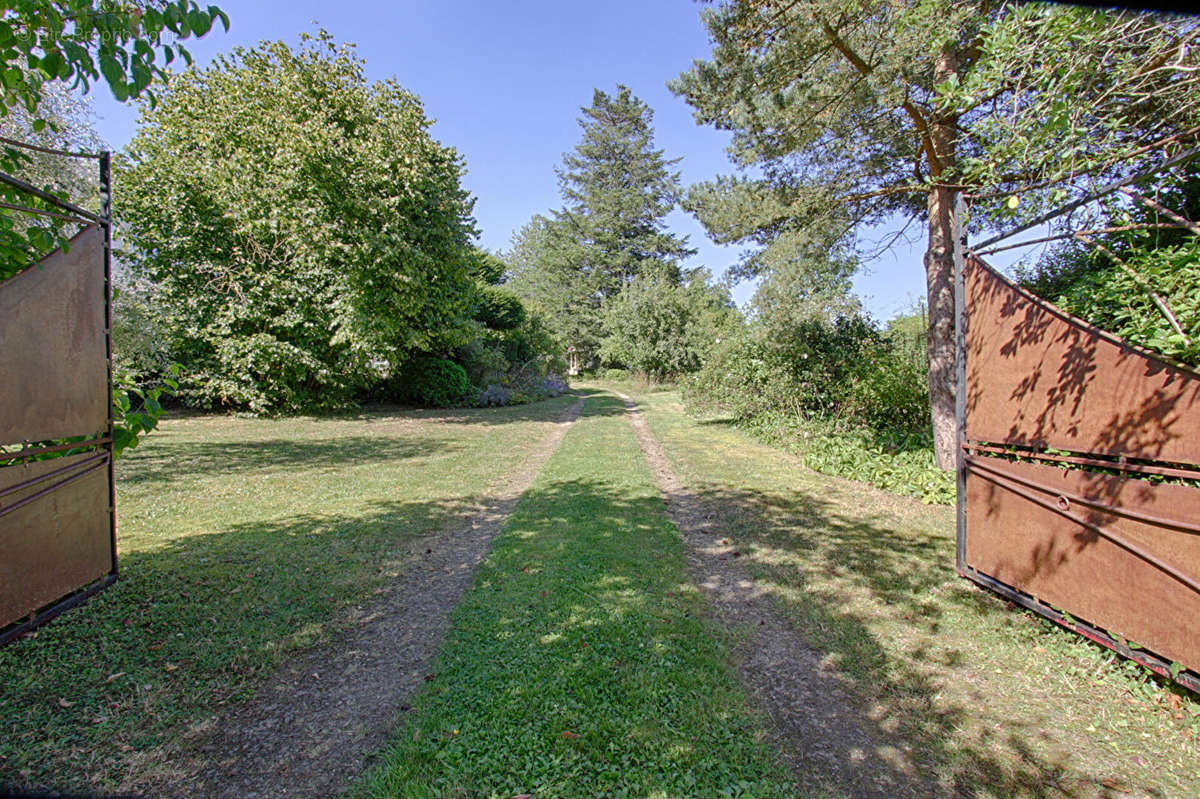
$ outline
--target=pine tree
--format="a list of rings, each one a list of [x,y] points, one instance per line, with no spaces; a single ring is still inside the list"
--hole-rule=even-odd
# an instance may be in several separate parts
[[[565,155],[558,175],[565,206],[555,217],[565,224],[579,247],[580,266],[601,298],[613,297],[638,274],[666,272],[677,282],[679,275],[678,260],[694,253],[685,238],[666,232],[665,218],[677,202],[680,192],[680,173],[668,171],[681,159],[666,160],[662,150],[653,149],[652,110],[625,86],[619,86],[615,96],[595,89],[592,105],[583,109],[579,122],[584,134],[574,153]]]
[[[678,284],[681,278],[679,261],[695,253],[685,238],[667,232],[665,217],[676,206],[681,190],[679,173],[670,170],[680,159],[669,160],[653,144],[653,111],[626,87],[619,85],[614,95],[595,89],[592,105],[581,109],[581,139],[573,152],[564,155],[562,166],[557,170],[564,206],[549,218],[537,216],[516,237],[508,259],[514,268],[512,287],[549,317],[553,330],[567,343],[591,356],[603,335],[602,306],[640,275],[649,275]]]

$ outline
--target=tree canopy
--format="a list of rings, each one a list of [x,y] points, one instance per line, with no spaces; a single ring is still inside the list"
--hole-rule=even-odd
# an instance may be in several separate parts
[[[1050,203],[1072,188],[1136,166],[1137,159],[1161,158],[1161,143],[1195,137],[1200,96],[1194,21],[1120,13],[981,0],[733,0],[702,12],[715,46],[710,60],[698,62],[671,84],[696,110],[697,120],[735,132],[730,152],[738,168],[756,167],[758,175],[721,178],[689,189],[687,203],[719,242],[749,242],[763,248],[743,263],[743,273],[755,274],[794,251],[818,249],[851,235],[856,224],[900,213],[924,220],[928,226],[929,389],[938,463],[947,468],[953,463],[954,415],[952,248],[952,199],[954,190],[969,189],[976,196],[976,223],[989,213],[995,221],[1033,212],[1039,191]]]
[[[323,31],[294,50],[280,41],[233,51],[202,70],[193,69],[168,79],[155,105],[143,103],[141,123],[121,168],[120,216],[128,221],[132,267],[157,283],[156,298],[170,317],[173,356],[184,365],[184,394],[199,403],[250,407],[257,411],[286,411],[344,405],[355,391],[414,354],[451,346],[463,340],[474,300],[471,200],[461,186],[461,157],[433,139],[419,99],[392,80],[368,83],[351,45],[338,45]]]
[[[675,163],[653,146],[653,111],[626,87],[619,85],[614,95],[595,89],[591,106],[581,109],[581,138],[573,153],[566,154],[558,174],[564,206],[547,216],[537,215],[515,236],[509,257],[513,270],[512,286],[547,314],[556,333],[583,351],[595,352],[603,332],[601,306],[641,274],[662,273],[679,280],[679,260],[693,254],[685,239],[667,231],[665,217],[675,207],[681,190],[678,173],[670,170]]]
[[[740,316],[724,288],[711,285],[708,270],[696,269],[680,282],[668,275],[643,274],[636,277],[615,297],[604,305],[605,337],[598,352],[603,360],[617,363],[658,380],[662,380],[697,371],[725,331],[740,322]]]

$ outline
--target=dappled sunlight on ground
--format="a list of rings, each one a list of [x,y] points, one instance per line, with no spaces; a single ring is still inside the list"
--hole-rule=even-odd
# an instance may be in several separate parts
[[[1200,756],[1185,729],[1114,688],[1085,678],[1087,664],[1057,650],[1038,622],[955,577],[953,510],[886,495],[867,486],[810,473],[795,460],[720,424],[700,425],[678,414],[677,402],[661,395],[638,395],[653,430],[681,478],[711,512],[713,528],[740,552],[757,585],[854,690],[876,727],[907,744],[947,795],[1087,797],[1117,795],[1181,796],[1200,793]]]

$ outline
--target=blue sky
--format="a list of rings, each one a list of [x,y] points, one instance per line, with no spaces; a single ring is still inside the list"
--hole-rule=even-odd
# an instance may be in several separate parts
[[[482,247],[506,250],[512,235],[535,213],[544,213],[560,203],[554,168],[579,139],[579,108],[590,104],[594,87],[612,91],[618,83],[627,85],[655,111],[656,144],[671,158],[679,157],[684,185],[732,171],[724,150],[729,135],[694,124],[690,108],[666,88],[667,81],[710,52],[708,36],[699,19],[700,6],[690,0],[612,0],[587,3],[541,0],[501,3],[476,0],[344,0],[338,4],[323,0],[216,0],[232,21],[228,35],[219,28],[189,46],[198,62],[205,65],[217,53],[270,38],[296,44],[300,32],[326,28],[336,39],[355,43],[372,79],[392,77],[422,98],[428,116],[436,120],[434,136],[464,155],[468,172],[463,183],[477,197],[476,214]],[[882,321],[911,306],[925,292],[919,234],[914,247],[900,245],[856,280],[856,288],[871,314]],[[95,87],[92,100],[101,134],[116,150],[126,145],[136,126],[136,109],[116,103],[104,86]],[[694,219],[678,210],[668,219],[674,231],[687,235],[699,252],[689,265],[705,265],[718,275],[737,260],[738,248],[715,246]],[[745,302],[753,288],[746,283],[735,290],[735,298]]]

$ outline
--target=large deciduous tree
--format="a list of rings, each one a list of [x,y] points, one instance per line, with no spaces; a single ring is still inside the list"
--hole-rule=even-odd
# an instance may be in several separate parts
[[[643,274],[636,277],[605,305],[604,318],[607,334],[601,343],[600,354],[603,360],[617,363],[660,381],[697,371],[721,336],[741,319],[726,289],[712,284],[707,269],[695,269],[678,281],[666,275]]]
[[[1199,101],[1194,22],[1117,13],[982,0],[733,0],[702,12],[714,43],[711,60],[698,62],[671,85],[696,109],[697,119],[734,132],[731,152],[738,167],[758,167],[759,176],[720,179],[691,188],[687,202],[718,241],[753,242],[765,248],[742,265],[745,272],[755,274],[777,253],[822,246],[864,221],[880,221],[897,212],[924,220],[928,225],[927,273],[929,384],[937,461],[945,469],[954,463],[954,302],[952,282],[952,199],[956,189],[987,196],[976,205],[993,221],[1027,214],[1081,186],[1138,168],[1145,159],[1161,158],[1161,144],[1193,137]]]
[[[201,404],[238,406],[270,412],[342,405],[383,370],[398,368],[409,355],[460,344],[475,296],[471,276],[472,201],[460,185],[463,164],[457,153],[432,139],[420,100],[391,80],[369,84],[351,46],[335,44],[324,31],[295,50],[278,41],[235,51],[203,70],[191,70],[170,79],[153,107],[147,106],[118,178],[120,213],[128,222],[132,266],[158,284],[157,299],[169,313],[173,356],[185,365],[185,394]]]
[[[678,173],[670,170],[677,160],[671,160],[653,146],[653,111],[626,87],[619,85],[614,95],[595,89],[592,105],[581,109],[581,139],[573,152],[565,155],[558,174],[564,206],[549,217],[537,215],[515,238],[509,260],[514,264],[514,287],[547,313],[555,330],[566,342],[590,353],[595,352],[602,334],[601,306],[639,275],[655,273],[679,280],[679,260],[694,253],[685,239],[667,231],[665,217],[676,206],[681,190]]]

